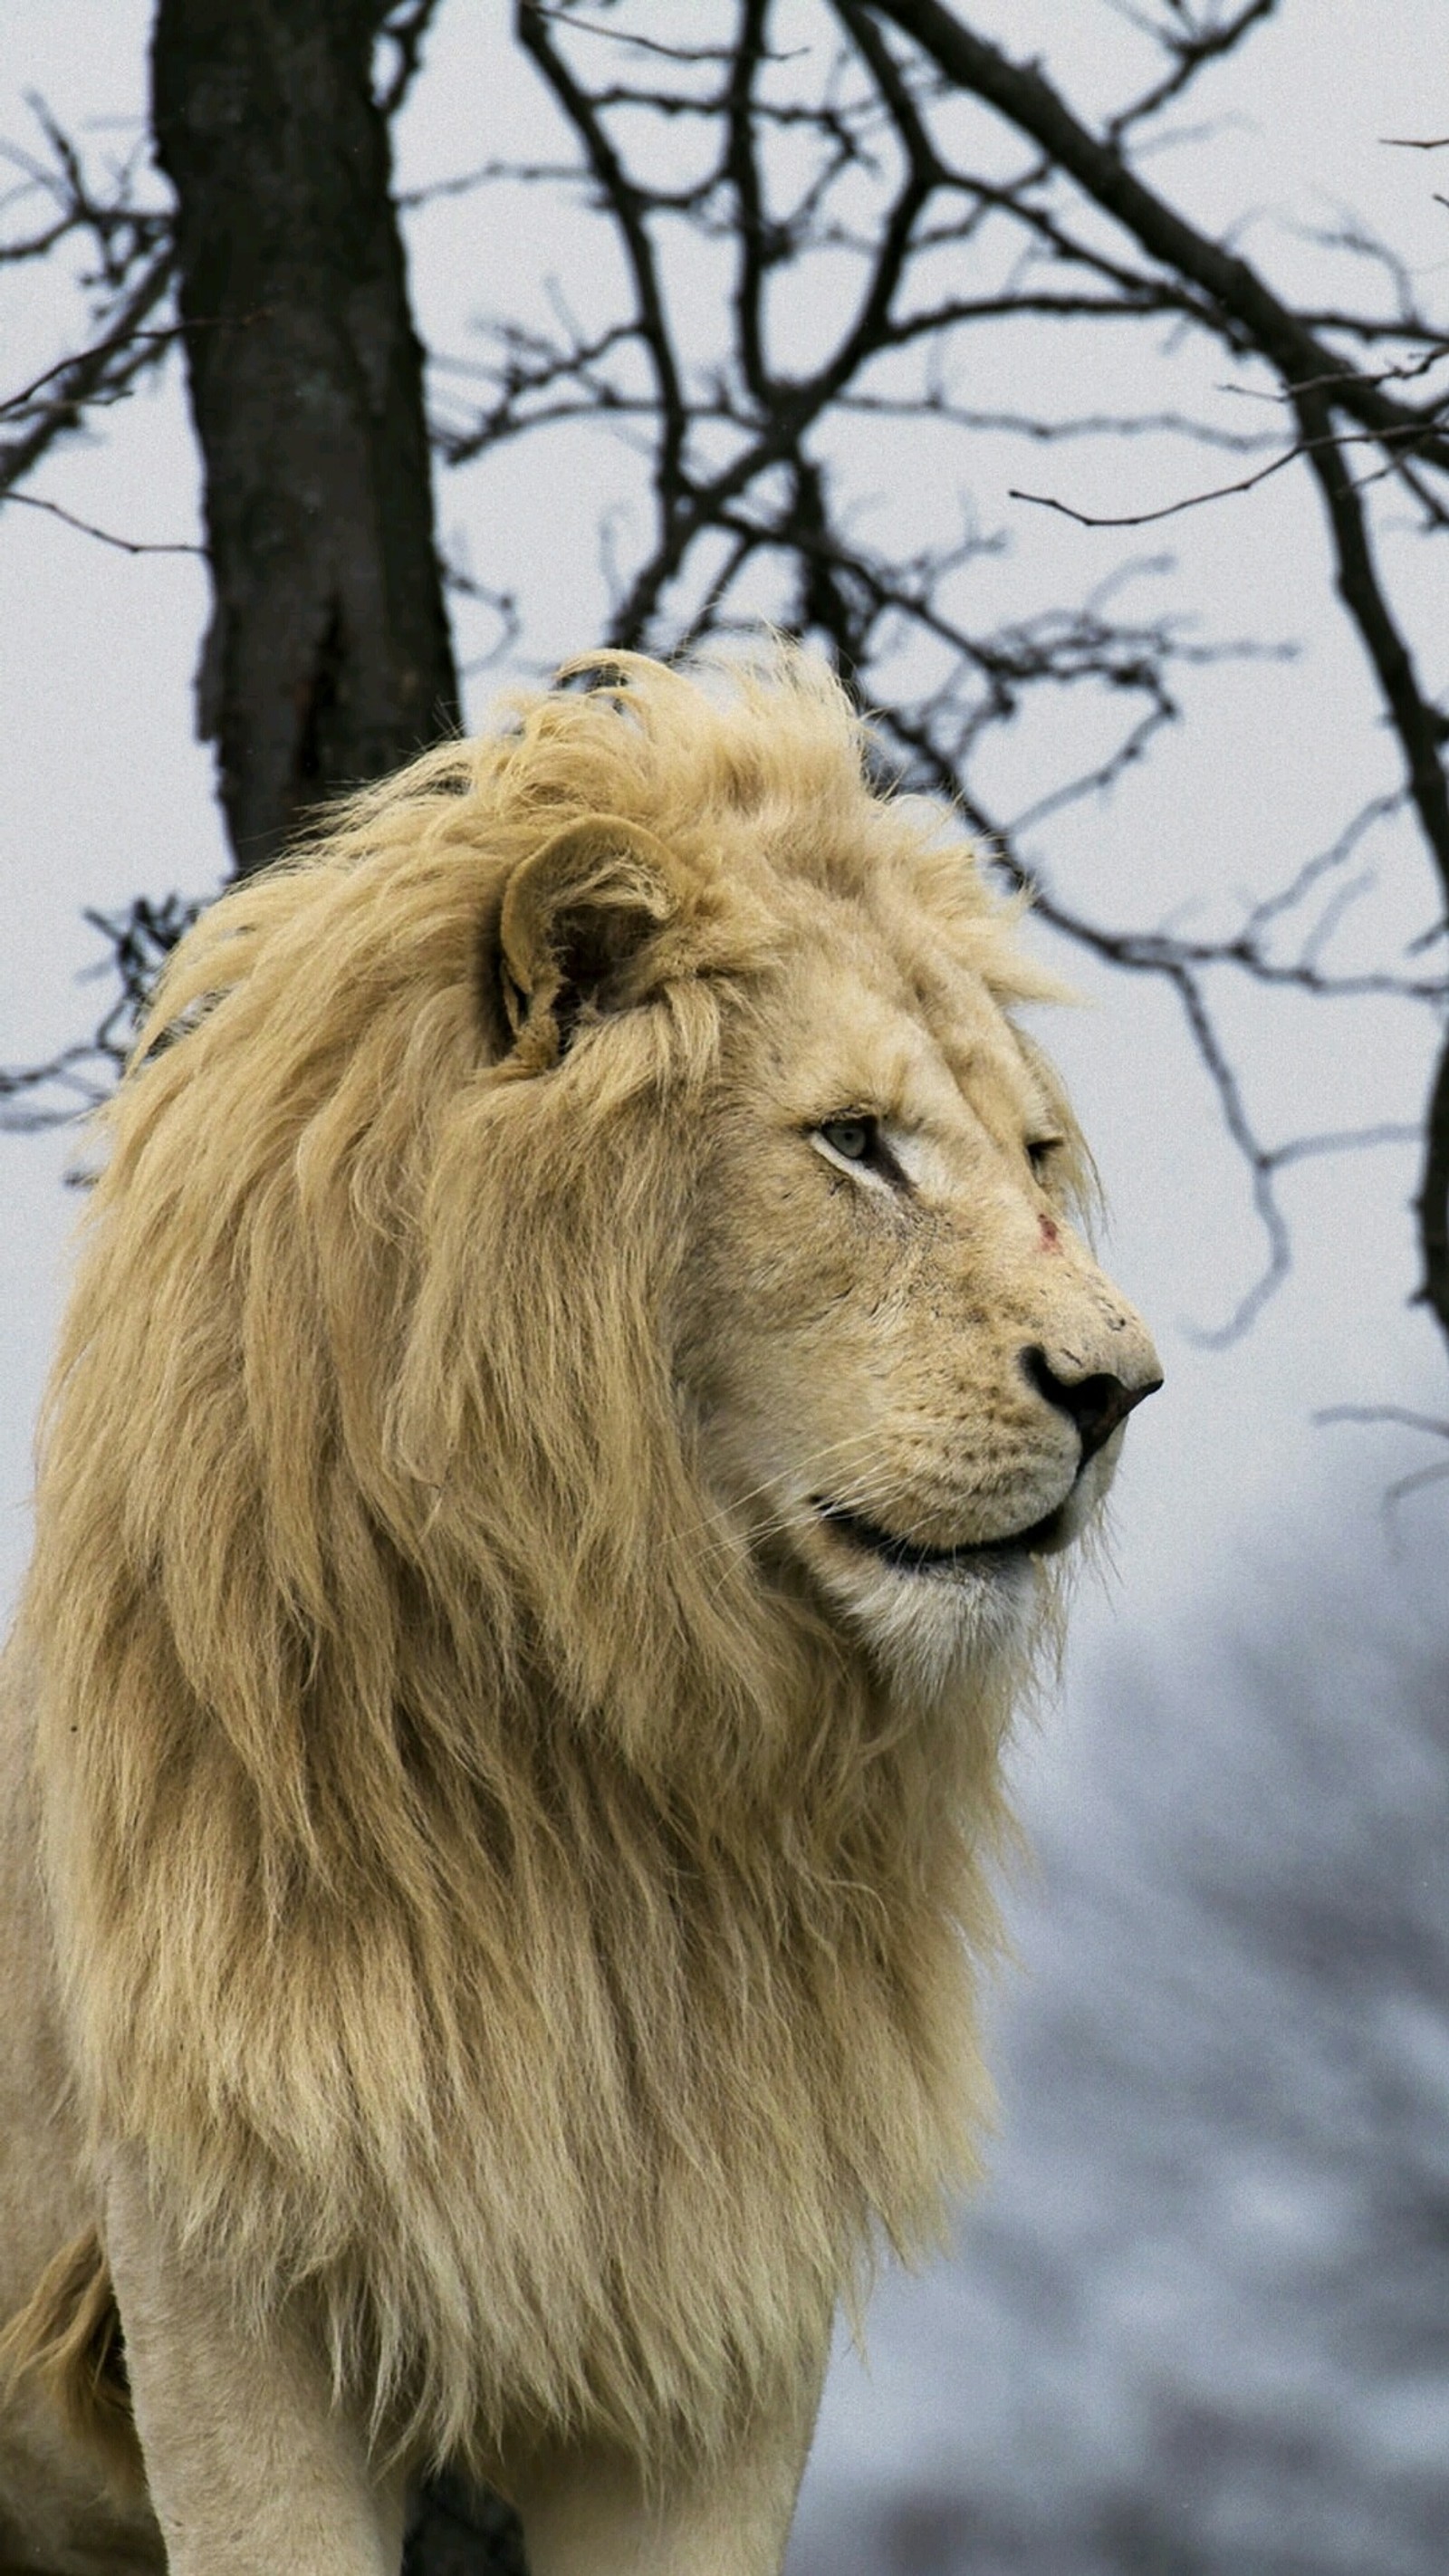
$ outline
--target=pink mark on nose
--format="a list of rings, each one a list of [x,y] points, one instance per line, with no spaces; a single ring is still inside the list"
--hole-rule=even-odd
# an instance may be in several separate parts
[[[1045,1214],[1040,1214],[1038,1219],[1040,1240],[1043,1248],[1047,1250],[1059,1249],[1060,1244],[1059,1230],[1055,1222]]]

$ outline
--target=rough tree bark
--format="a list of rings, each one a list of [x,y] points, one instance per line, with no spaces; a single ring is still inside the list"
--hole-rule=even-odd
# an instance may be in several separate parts
[[[200,731],[217,745],[220,794],[239,875],[271,859],[307,810],[335,790],[379,775],[458,725],[458,695],[434,536],[420,348],[413,328],[390,180],[389,134],[370,81],[382,0],[160,0],[151,50],[156,154],[177,194],[176,241],[192,409],[203,457],[213,609],[198,685]]]

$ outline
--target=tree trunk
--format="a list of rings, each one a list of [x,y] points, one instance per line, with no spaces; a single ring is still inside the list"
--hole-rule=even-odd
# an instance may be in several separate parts
[[[390,191],[390,139],[370,83],[380,0],[160,0],[151,52],[156,153],[177,194],[176,234],[192,408],[204,463],[206,531],[215,600],[198,683],[199,731],[217,744],[220,793],[239,875],[273,858],[308,809],[335,791],[377,776],[458,726],[458,695],[435,545],[420,349],[409,310],[402,247]]]

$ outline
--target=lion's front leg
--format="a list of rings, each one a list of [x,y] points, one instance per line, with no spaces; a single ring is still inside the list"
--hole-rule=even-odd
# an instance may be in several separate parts
[[[692,2476],[680,2473],[666,2480],[658,2497],[647,2495],[635,2464],[603,2449],[579,2446],[537,2460],[510,2482],[522,2517],[530,2576],[780,2576],[818,2400],[817,2378],[794,2409],[759,2424],[728,2459]]]
[[[123,2156],[111,2170],[105,2204],[106,2246],[124,2332],[127,2365],[151,2497],[166,2543],[170,2576],[396,2576],[401,2556],[403,2501],[401,2477],[377,2477],[360,2430],[336,2409],[321,2361],[295,2332],[279,2330],[262,2340],[241,2332],[230,2317],[222,2290],[194,2263],[180,2259],[149,2205],[136,2160]]]

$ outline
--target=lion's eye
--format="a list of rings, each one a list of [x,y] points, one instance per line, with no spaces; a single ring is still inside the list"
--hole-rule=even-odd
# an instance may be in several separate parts
[[[879,1143],[877,1121],[871,1116],[837,1118],[822,1123],[818,1132],[830,1149],[846,1161],[868,1163],[876,1157]]]
[[[881,1132],[881,1121],[870,1112],[846,1113],[822,1121],[810,1131],[812,1140],[824,1158],[838,1167],[853,1169],[868,1177],[871,1186],[884,1187],[901,1195],[910,1195],[910,1181]]]
[[[1044,1179],[1049,1169],[1052,1158],[1062,1147],[1065,1141],[1061,1136],[1048,1136],[1027,1141],[1025,1148],[1026,1156],[1035,1177],[1039,1180]]]

